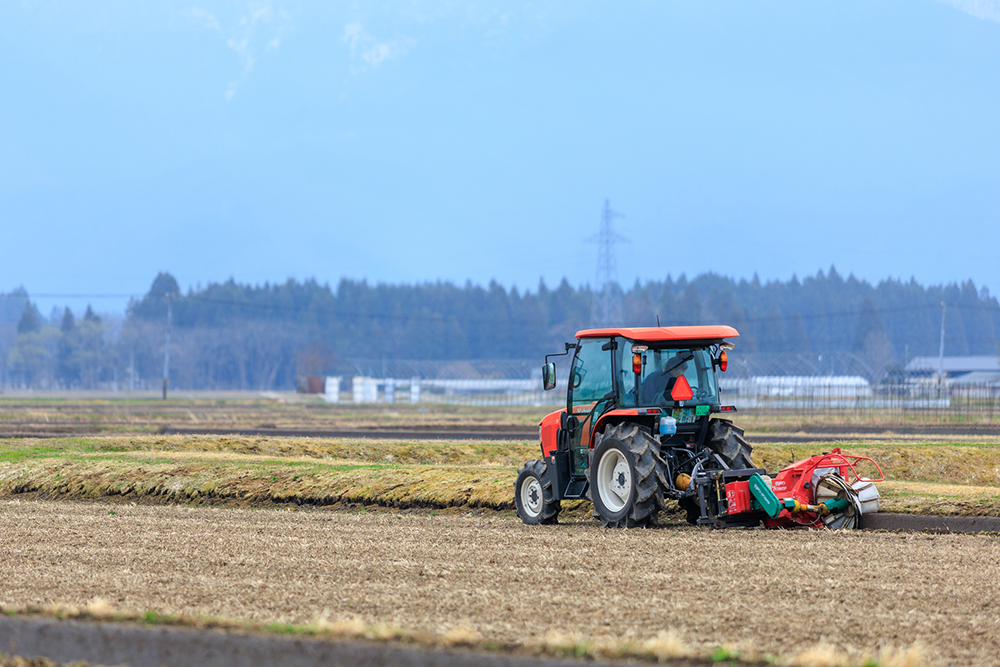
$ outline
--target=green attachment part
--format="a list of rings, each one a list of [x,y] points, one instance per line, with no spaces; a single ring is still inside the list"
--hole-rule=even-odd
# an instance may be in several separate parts
[[[770,487],[760,474],[753,474],[749,480],[749,488],[753,497],[770,517],[775,518],[782,511],[781,503]]]
[[[710,414],[710,405],[699,405],[695,407],[696,412],[696,416],[702,416]]]
[[[850,503],[847,499],[838,497],[828,500],[823,503],[827,507],[831,514],[841,513],[847,510],[850,504]]]

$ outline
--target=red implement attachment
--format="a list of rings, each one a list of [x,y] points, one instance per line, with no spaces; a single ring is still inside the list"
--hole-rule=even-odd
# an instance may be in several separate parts
[[[733,515],[753,511],[752,497],[749,486],[749,481],[740,481],[738,482],[731,482],[725,485],[728,514]]]
[[[774,479],[772,485],[773,492],[781,500],[792,499],[804,506],[816,503],[816,486],[826,475],[837,475],[849,485],[862,481],[871,482],[884,481],[884,475],[876,462],[868,457],[842,454],[838,447],[827,453],[813,456],[794,463],[780,471]],[[772,527],[794,525],[823,525],[823,518],[814,512],[808,511],[792,512],[786,509],[775,518],[765,518],[765,525]],[[857,466],[864,461],[871,463],[878,472],[878,479],[872,479],[858,475]]]

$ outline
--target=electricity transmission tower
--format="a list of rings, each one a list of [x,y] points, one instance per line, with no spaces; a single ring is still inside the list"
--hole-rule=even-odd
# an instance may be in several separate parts
[[[616,218],[624,218],[624,215],[611,209],[609,200],[605,199],[599,234],[586,240],[598,243],[598,253],[595,290],[593,294],[591,317],[592,327],[621,326],[623,318],[621,292],[618,282],[617,264],[615,244],[621,242],[628,242],[628,240],[614,232],[613,223]]]

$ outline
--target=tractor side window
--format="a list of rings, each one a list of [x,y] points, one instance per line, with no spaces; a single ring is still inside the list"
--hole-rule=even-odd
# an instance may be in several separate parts
[[[608,342],[608,338],[581,339],[574,361],[569,380],[571,393],[571,406],[574,413],[587,412],[612,389],[612,351],[600,349]]]

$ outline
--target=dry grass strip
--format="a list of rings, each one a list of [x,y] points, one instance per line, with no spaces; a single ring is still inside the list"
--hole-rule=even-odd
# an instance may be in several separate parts
[[[93,614],[222,619],[277,629],[298,627],[343,636],[429,639],[433,642],[602,657],[738,656],[801,665],[865,664],[995,664],[1000,650],[1000,538],[995,536],[743,530],[709,532],[681,527],[641,531],[607,531],[584,520],[551,527],[525,527],[514,517],[355,512],[258,510],[7,501],[0,501],[0,604],[6,610],[60,609]]]
[[[245,505],[294,504],[327,505],[359,503],[398,507],[480,507],[501,510],[512,510],[512,482],[522,461],[539,456],[538,444],[520,442],[420,442],[337,439],[202,436],[146,436],[0,440],[0,495],[30,495],[43,498],[104,498],[141,501]],[[872,446],[845,447],[845,451],[874,457],[881,463],[889,481],[881,485],[884,511],[980,516],[1000,514],[1000,445],[954,445]],[[762,445],[754,449],[758,465],[776,471],[793,459],[826,450],[829,446]]]
[[[67,663],[58,663],[46,658],[27,658],[0,653],[0,667],[88,667],[88,663],[81,662]]]

